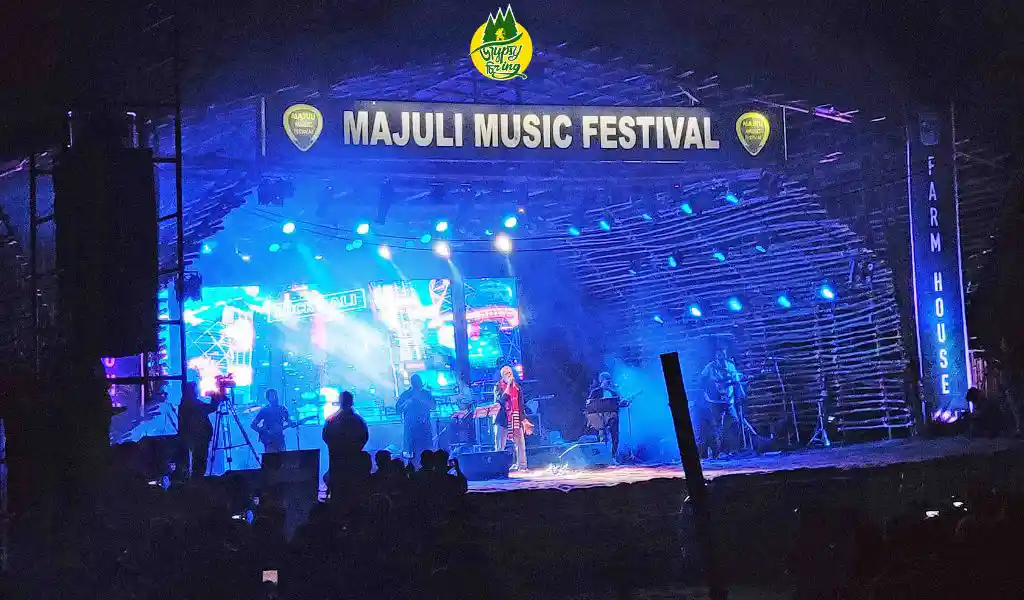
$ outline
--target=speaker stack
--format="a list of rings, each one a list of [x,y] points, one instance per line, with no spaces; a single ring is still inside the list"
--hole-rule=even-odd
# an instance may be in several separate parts
[[[120,357],[156,350],[158,268],[158,218],[152,150],[99,142],[77,144],[60,155],[54,168],[54,218],[56,226],[56,253],[60,298],[59,308],[65,330],[82,350],[99,356]]]

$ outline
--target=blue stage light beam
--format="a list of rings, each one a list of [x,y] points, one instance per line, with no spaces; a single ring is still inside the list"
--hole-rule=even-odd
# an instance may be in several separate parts
[[[382,258],[390,261],[392,258],[392,253],[390,248],[386,245],[380,245],[377,250],[377,254]]]
[[[434,246],[434,252],[438,255],[446,259],[451,257],[452,253],[450,245],[446,242],[442,241],[438,241]]]

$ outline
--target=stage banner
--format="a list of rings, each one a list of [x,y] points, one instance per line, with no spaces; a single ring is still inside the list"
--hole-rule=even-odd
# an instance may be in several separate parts
[[[971,386],[968,353],[960,243],[958,204],[955,176],[952,117],[950,112],[923,110],[912,114],[908,120],[907,151],[908,187],[916,319],[922,396],[934,418],[936,412],[966,409],[966,393]]]
[[[474,160],[565,160],[693,162],[722,161],[754,167],[781,162],[784,143],[781,119],[771,111],[753,107],[714,111],[703,108],[664,107],[658,108],[449,104],[368,101],[346,102],[309,100],[295,103],[266,102],[263,113],[264,153],[269,160],[282,161],[336,163],[340,160],[377,159]]]

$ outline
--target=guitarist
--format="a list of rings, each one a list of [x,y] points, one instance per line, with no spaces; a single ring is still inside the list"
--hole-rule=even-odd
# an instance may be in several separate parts
[[[267,404],[257,413],[251,424],[251,428],[257,432],[260,440],[264,447],[264,452],[280,452],[285,450],[286,446],[284,434],[285,429],[296,425],[285,407],[281,405],[277,391],[269,388],[266,393]]]
[[[740,385],[742,376],[724,348],[716,351],[715,358],[702,370],[701,379],[704,385],[705,411],[704,427],[702,433],[703,442],[709,449],[712,457],[719,457],[727,448],[731,448],[740,424],[736,406],[736,399],[742,392]],[[728,431],[730,441],[726,444],[725,437]],[[713,432],[713,438],[709,435]]]
[[[607,372],[601,372],[598,378],[599,382],[598,386],[590,392],[586,402],[588,427],[598,432],[599,440],[607,444],[610,440],[612,457],[616,459],[620,437],[619,416],[620,408],[626,407],[630,403],[622,398],[613,382],[611,374]]]

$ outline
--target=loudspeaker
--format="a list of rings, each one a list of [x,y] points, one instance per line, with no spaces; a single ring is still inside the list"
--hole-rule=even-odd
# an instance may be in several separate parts
[[[158,251],[157,207],[152,152],[147,148],[73,148],[60,156],[54,169],[54,218],[56,226],[56,252],[60,297],[60,313],[66,328],[83,350],[100,356],[119,357],[156,350],[157,325]]]
[[[561,457],[561,462],[574,469],[582,469],[592,467],[596,467],[613,465],[614,461],[609,448],[606,444],[598,442],[599,443],[582,443],[574,444],[564,451]]]
[[[473,453],[465,453],[458,456],[460,467],[463,472],[470,481],[479,481],[506,478],[513,461],[512,453],[506,452],[475,452]]]

